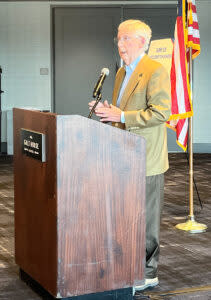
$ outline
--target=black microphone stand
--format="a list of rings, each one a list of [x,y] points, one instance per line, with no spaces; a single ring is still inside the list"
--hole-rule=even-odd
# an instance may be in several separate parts
[[[102,95],[100,91],[98,92],[100,93],[98,93],[96,101],[90,112],[88,116],[88,118],[91,118],[94,111],[97,105],[100,101],[102,99]]]

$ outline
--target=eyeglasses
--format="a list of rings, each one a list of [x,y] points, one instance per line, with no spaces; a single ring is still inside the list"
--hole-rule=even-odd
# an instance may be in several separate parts
[[[115,37],[114,39],[114,43],[117,44],[120,42],[123,42],[124,43],[129,41],[134,38],[138,38],[138,36],[129,36],[125,35],[125,36],[120,37],[122,38]]]

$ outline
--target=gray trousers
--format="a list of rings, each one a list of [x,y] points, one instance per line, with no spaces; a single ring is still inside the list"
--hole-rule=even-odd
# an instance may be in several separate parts
[[[155,278],[157,275],[157,268],[158,264],[160,247],[159,246],[160,222],[163,207],[164,191],[164,174],[160,174],[153,176],[147,176],[146,179],[146,259],[145,278]]]

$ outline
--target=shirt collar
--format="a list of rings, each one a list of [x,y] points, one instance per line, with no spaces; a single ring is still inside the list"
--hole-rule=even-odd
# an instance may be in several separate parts
[[[128,65],[125,65],[125,69],[126,73],[132,73],[135,69],[140,60],[142,59],[145,54],[145,52],[144,52],[138,56],[131,64],[127,66]]]

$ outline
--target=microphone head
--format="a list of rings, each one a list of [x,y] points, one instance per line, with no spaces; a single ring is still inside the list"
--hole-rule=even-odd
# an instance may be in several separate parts
[[[102,76],[103,74],[107,76],[109,75],[109,69],[107,68],[103,68],[101,71]]]

